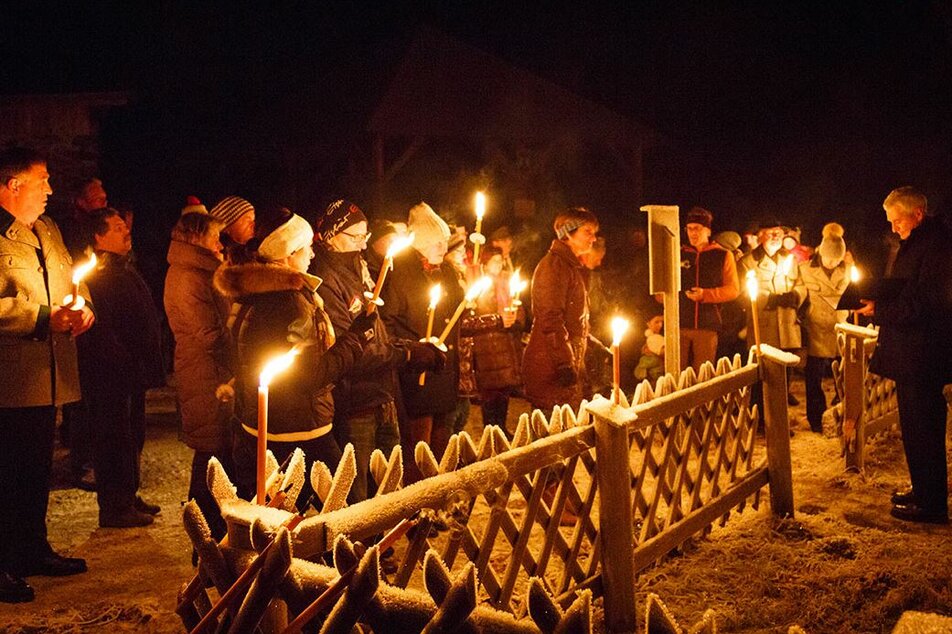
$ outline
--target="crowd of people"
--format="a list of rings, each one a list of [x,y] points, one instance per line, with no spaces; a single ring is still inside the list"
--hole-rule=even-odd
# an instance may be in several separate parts
[[[216,539],[226,532],[206,483],[207,464],[213,455],[226,466],[243,498],[255,496],[259,374],[267,360],[293,349],[298,353],[290,368],[270,383],[267,446],[281,462],[300,446],[310,466],[317,459],[334,470],[346,445],[352,444],[358,469],[349,502],[358,502],[374,494],[368,471],[372,453],[402,444],[406,456],[423,440],[439,456],[477,404],[484,423],[505,426],[510,398],[519,395],[544,412],[564,403],[577,408],[583,400],[611,388],[603,326],[628,296],[636,299],[629,315],[646,326],[626,373],[630,382],[658,377],[665,367],[662,307],[647,294],[647,253],[626,265],[626,275],[602,276],[600,268],[611,243],[598,236],[600,221],[589,208],[571,207],[555,214],[551,244],[538,261],[526,260],[516,231],[501,225],[486,237],[449,224],[426,202],[411,207],[404,221],[370,220],[356,204],[341,198],[317,214],[300,215],[284,208],[258,213],[250,201],[230,195],[209,208],[191,196],[172,230],[163,297],[164,315],[174,340],[174,373],[184,441],[194,451],[188,496],[199,504]],[[110,208],[103,183],[93,178],[80,191],[64,236],[44,212],[51,190],[45,158],[29,150],[14,148],[0,152],[0,351],[8,365],[0,385],[0,423],[6,436],[0,452],[0,602],[31,601],[34,593],[23,577],[84,573],[85,561],[56,554],[47,542],[45,521],[57,410],[62,407],[77,477],[91,483],[83,468],[91,464],[101,527],[125,528],[149,525],[160,509],[139,495],[139,463],[145,436],[145,390],[164,384],[162,316],[137,266],[131,235],[133,214]],[[837,353],[834,326],[848,316],[836,306],[848,283],[851,260],[840,224],[828,223],[816,250],[800,245],[798,231],[771,218],[744,237],[730,230],[714,234],[714,214],[696,206],[682,218],[686,239],[681,251],[680,366],[696,368],[721,356],[745,352],[754,342],[753,314],[743,281],[754,278],[761,342],[803,355],[809,423],[819,432],[826,401],[821,381]],[[936,477],[938,437],[901,418],[914,491],[894,502],[909,515],[944,516]],[[935,386],[900,376],[900,407],[917,421],[935,403]],[[881,321],[884,345],[914,317],[881,297],[861,311]],[[911,197],[886,202],[887,214],[903,241],[916,229],[905,224]],[[83,283],[70,280],[74,265],[96,256],[96,265]],[[901,248],[896,263],[905,279],[921,272]],[[948,298],[916,296],[918,317]],[[533,271],[525,295],[518,284],[519,272]],[[298,498],[302,513],[314,499],[306,489]],[[409,459],[404,481],[422,478]],[[413,235],[408,247],[396,251],[397,241]],[[890,363],[877,371],[892,377]],[[924,467],[916,451],[928,454]]]

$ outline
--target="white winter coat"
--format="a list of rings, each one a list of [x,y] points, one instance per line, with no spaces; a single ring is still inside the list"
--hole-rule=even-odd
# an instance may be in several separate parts
[[[807,303],[802,326],[807,340],[806,344],[808,356],[831,358],[838,356],[836,344],[835,324],[847,321],[849,311],[844,310],[836,311],[836,305],[849,284],[849,278],[846,265],[842,262],[829,273],[822,266],[819,255],[799,265],[800,276],[807,291]]]

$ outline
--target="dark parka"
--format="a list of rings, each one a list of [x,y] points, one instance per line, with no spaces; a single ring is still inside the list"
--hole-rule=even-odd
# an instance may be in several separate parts
[[[257,428],[257,391],[260,373],[268,360],[285,353],[296,343],[303,349],[289,369],[275,377],[270,387],[268,440],[283,442],[300,442],[315,439],[331,431],[334,414],[333,383],[350,368],[361,354],[359,339],[355,334],[345,331],[336,335],[316,290],[321,280],[283,265],[253,263],[238,265],[224,265],[215,272],[214,281],[217,291],[239,303],[237,331],[238,365],[238,391],[243,427],[254,436]]]
[[[881,328],[876,349],[869,369],[882,376],[896,380],[913,380],[928,373],[942,384],[952,382],[952,270],[952,233],[935,217],[926,217],[901,244],[889,277],[903,281],[900,291],[891,297],[883,297],[876,300],[874,320]]]
[[[145,281],[134,267],[129,257],[97,250],[98,266],[89,274],[87,282],[97,315],[95,324],[84,336],[79,338],[81,375],[84,391],[88,389],[103,393],[132,394],[163,385],[165,378],[161,349],[161,329],[157,311],[152,295]]]
[[[440,283],[445,294],[435,309],[433,335],[438,337],[465,295],[450,264],[446,263],[436,267],[428,267],[418,252],[411,248],[400,254],[394,259],[394,267],[383,287],[381,297],[385,302],[380,311],[389,335],[395,339],[418,340],[425,338],[430,287],[435,284]],[[446,340],[448,350],[445,368],[439,372],[428,371],[424,386],[419,385],[419,373],[406,368],[399,372],[400,387],[408,415],[413,418],[446,413],[456,408],[458,397],[457,322]]]
[[[0,364],[4,365],[0,377],[0,407],[13,408],[63,404],[80,400],[76,341],[67,333],[54,333],[49,330],[50,305],[62,304],[64,298],[72,293],[71,276],[73,264],[55,221],[45,216],[39,217],[32,230],[18,221],[4,209],[0,208]],[[84,282],[79,293],[88,300],[89,292]]]
[[[402,348],[396,349],[390,345],[390,338],[379,317],[375,326],[375,335],[353,367],[336,382],[333,394],[338,419],[363,411],[371,410],[383,404],[393,401],[396,388],[394,365],[406,359],[406,350]],[[330,251],[320,245],[315,245],[315,257],[311,266],[311,272],[321,278],[322,282],[317,291],[324,303],[324,308],[337,332],[346,332],[355,318],[365,308],[367,301],[364,292],[372,289],[373,283],[370,278],[360,252],[339,253]]]
[[[548,252],[537,265],[533,275],[531,289],[531,308],[534,317],[527,346],[523,355],[522,370],[526,394],[533,406],[549,411],[554,405],[569,404],[577,408],[584,396],[582,387],[585,383],[584,359],[589,331],[589,313],[586,276],[587,271],[565,242],[554,240]],[[557,378],[558,367],[571,366],[579,378],[575,383],[567,386],[559,385]]]
[[[173,240],[170,245],[167,257],[170,267],[165,278],[164,303],[169,325],[175,340],[174,364],[184,440],[187,445],[196,451],[218,453],[226,448],[226,430],[227,412],[216,397],[216,389],[234,376],[235,361],[233,345],[228,328],[229,301],[214,289],[212,279],[221,262],[212,252],[200,246]]]

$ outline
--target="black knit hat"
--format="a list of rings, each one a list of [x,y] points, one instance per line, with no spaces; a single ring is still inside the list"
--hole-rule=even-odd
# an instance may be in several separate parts
[[[367,218],[357,205],[344,199],[340,199],[330,204],[321,216],[317,218],[315,223],[317,240],[326,242],[345,229],[361,221],[366,222]]]
[[[700,224],[710,229],[712,225],[713,217],[712,213],[704,208],[695,206],[687,214],[685,218],[685,225],[694,223],[696,224]]]

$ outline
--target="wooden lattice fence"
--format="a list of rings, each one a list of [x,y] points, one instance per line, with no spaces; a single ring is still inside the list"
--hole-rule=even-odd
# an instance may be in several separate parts
[[[833,364],[834,385],[841,402],[833,409],[834,419],[841,432],[847,469],[861,471],[865,466],[868,440],[897,426],[899,421],[897,401],[894,382],[868,371],[869,362],[877,344],[878,330],[843,323],[836,325],[837,341],[840,356]]]
[[[404,488],[401,484],[403,467],[399,446],[387,457],[376,451],[370,468],[379,490],[374,498],[348,507],[345,500],[354,476],[353,452],[348,448],[334,476],[318,462],[309,477],[323,504],[322,512],[300,519],[290,512],[303,471],[303,457],[296,457],[283,472],[271,461],[271,509],[240,500],[217,461],[210,464],[209,482],[229,526],[229,547],[223,548],[211,541],[197,507],[189,507],[185,522],[203,563],[221,595],[274,536],[281,535],[289,553],[267,601],[245,602],[262,614],[272,598],[280,598],[292,617],[328,586],[349,563],[360,561],[350,544],[371,541],[424,509],[438,512],[449,528],[443,533],[431,531],[434,513],[422,514],[408,539],[399,542],[393,556],[398,568],[390,579],[375,578],[369,595],[364,582],[363,605],[352,596],[348,614],[379,631],[419,631],[438,618],[489,631],[562,631],[571,618],[576,625],[590,622],[589,597],[603,597],[606,631],[635,631],[635,575],[690,539],[728,521],[731,512],[759,502],[760,489],[769,484],[772,513],[790,517],[793,509],[786,399],[786,367],[797,363],[797,358],[764,345],[763,357],[706,364],[696,376],[693,370],[640,385],[631,399],[615,405],[600,396],[575,412],[567,406],[522,416],[511,442],[499,428],[487,427],[478,440],[465,432],[453,437],[439,462],[424,443],[417,446],[414,458],[425,478]],[[194,582],[178,608],[185,624],[192,628],[213,603],[200,584]],[[756,454],[755,436],[761,413],[749,403],[752,385],[763,385],[767,444],[766,456]],[[337,571],[321,565],[321,557],[333,549]],[[247,625],[250,618],[235,605],[229,617]],[[265,631],[283,631],[279,619]],[[448,593],[446,583],[464,589]]]

